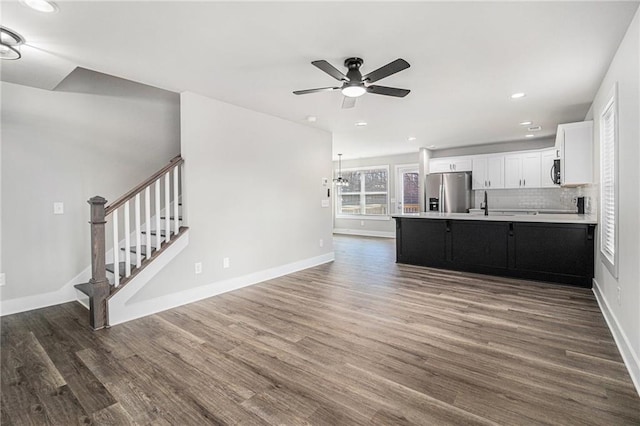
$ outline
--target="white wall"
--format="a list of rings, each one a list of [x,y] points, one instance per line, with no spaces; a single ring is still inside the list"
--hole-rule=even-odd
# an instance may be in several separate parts
[[[363,235],[395,237],[395,220],[389,216],[384,218],[368,218],[364,216],[361,218],[350,219],[338,218],[334,218],[334,232],[339,233],[358,234]],[[396,174],[395,165],[415,164],[418,165],[419,157],[418,152],[406,154],[346,160],[342,161],[342,169],[372,166],[380,166],[389,165],[389,171],[388,193],[389,200],[396,199]],[[390,202],[390,214],[396,213],[396,203]],[[338,163],[337,161],[332,165],[337,172],[338,169]],[[335,213],[335,205],[332,207]]]
[[[43,295],[52,294],[64,287],[90,265],[89,206],[86,201],[92,196],[100,195],[112,201],[160,168],[179,152],[179,98],[177,94],[143,86],[138,92],[134,83],[128,84],[126,93],[108,96],[87,92],[91,85],[103,85],[102,77],[93,75],[92,83],[77,92],[48,91],[2,82],[2,114],[1,118],[2,154],[2,266],[6,275],[6,286],[1,288],[2,302],[21,301],[14,308],[20,310],[65,301]],[[64,215],[53,215],[53,201],[64,202]],[[106,77],[107,86],[120,84]],[[66,87],[72,90],[73,84],[67,82]]]
[[[154,300],[166,300],[169,294],[178,305],[195,299],[189,295],[198,294],[198,299],[231,289],[228,284],[234,281],[234,288],[249,283],[263,272],[286,271],[290,264],[319,263],[319,259],[333,259],[331,208],[321,208],[321,200],[326,199],[326,187],[322,187],[322,177],[331,178],[331,137],[330,133],[190,93],[181,95],[182,133],[182,154],[185,160],[185,200],[187,224],[190,228],[189,246],[147,285],[130,299],[132,305]],[[195,275],[193,265],[202,261],[202,274]],[[223,257],[230,257],[230,268],[223,269]],[[325,246],[318,246],[321,238]]]
[[[587,119],[594,118],[594,138],[595,142],[594,154],[596,174],[599,180],[599,118],[613,84],[618,82],[619,180],[618,218],[619,258],[619,279],[614,278],[601,261],[600,247],[596,250],[595,291],[600,300],[601,305],[638,389],[640,393],[640,205],[638,191],[640,184],[640,13],[638,10],[604,78],[595,98]],[[617,294],[618,286],[620,290],[620,301]]]

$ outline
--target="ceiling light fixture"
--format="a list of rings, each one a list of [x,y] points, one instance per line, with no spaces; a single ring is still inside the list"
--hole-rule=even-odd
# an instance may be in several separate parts
[[[533,127],[528,127],[528,131],[533,132],[539,131],[541,130],[541,126],[531,126]]]
[[[526,134],[525,137],[527,138],[531,138],[535,136],[532,134]]]
[[[368,125],[368,123],[363,121],[359,121],[361,122],[357,122],[356,121],[355,126],[359,127],[363,127]]]
[[[16,60],[21,58],[20,47],[24,42],[24,38],[15,32],[5,27],[0,26],[0,59],[7,60]]]
[[[408,137],[408,139],[406,140],[410,141],[414,141],[418,138],[411,136],[413,137]]]
[[[46,0],[20,0],[20,3],[36,11],[44,13],[53,13],[58,11],[58,8],[56,4],[50,1]]]
[[[347,97],[351,97],[353,98],[361,96],[366,93],[366,90],[363,84],[362,85],[358,84],[360,85],[348,85],[341,89],[342,94]]]
[[[426,148],[433,149],[437,148],[436,147],[436,145],[430,145]]]
[[[524,126],[525,125],[531,125],[532,123],[532,121],[522,121],[524,122],[520,122],[519,124]]]
[[[520,93],[515,93],[511,95],[512,100],[513,99],[517,99],[525,97],[526,95],[525,93],[519,92]]]
[[[309,122],[315,122],[317,121],[317,117],[316,116],[312,116],[310,115],[306,117],[306,120]]]
[[[334,179],[333,180],[333,181],[335,185],[340,187],[344,186],[348,186],[348,180],[344,179],[341,174],[341,158],[342,154],[338,154],[339,160],[339,170],[338,177]]]

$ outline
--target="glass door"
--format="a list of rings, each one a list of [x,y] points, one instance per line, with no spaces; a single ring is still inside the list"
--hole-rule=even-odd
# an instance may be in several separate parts
[[[417,164],[397,166],[396,192],[397,198],[397,207],[396,211],[399,213],[420,213],[419,182],[419,173]]]

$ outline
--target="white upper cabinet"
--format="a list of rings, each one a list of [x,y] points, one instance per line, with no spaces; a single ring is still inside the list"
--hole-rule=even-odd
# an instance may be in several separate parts
[[[560,154],[556,148],[551,148],[541,151],[541,187],[558,187],[558,185],[553,182],[553,174],[554,160],[559,158],[558,154]]]
[[[493,189],[504,188],[504,158],[503,154],[498,156],[493,156],[487,157],[488,164],[487,177],[488,185],[489,189]]]
[[[504,188],[536,188],[540,187],[541,181],[541,157],[540,152],[528,152],[506,155],[504,158],[505,170],[504,177]]]
[[[483,189],[493,189],[504,188],[504,155],[496,155],[494,156],[480,156],[472,159],[472,187],[474,190]]]
[[[556,138],[556,149],[559,150],[561,162],[561,186],[578,186],[593,183],[593,121],[586,121],[584,122],[562,124],[558,126]]]
[[[472,159],[469,157],[452,157],[448,158],[443,158],[431,159],[429,163],[429,173],[459,172],[470,171],[472,170]]]

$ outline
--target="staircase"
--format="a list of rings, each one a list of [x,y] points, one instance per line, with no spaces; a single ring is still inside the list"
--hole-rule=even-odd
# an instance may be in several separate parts
[[[99,196],[92,197],[88,202],[91,207],[91,267],[92,277],[88,283],[79,284],[74,287],[89,298],[90,322],[91,327],[96,330],[109,326],[108,301],[125,286],[130,283],[148,266],[163,254],[170,246],[187,232],[188,228],[183,224],[182,211],[182,181],[184,160],[178,155],[167,165],[140,184],[106,207],[107,200]]]

